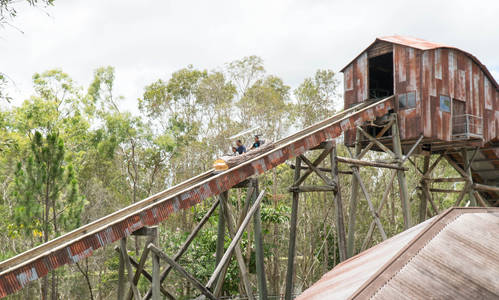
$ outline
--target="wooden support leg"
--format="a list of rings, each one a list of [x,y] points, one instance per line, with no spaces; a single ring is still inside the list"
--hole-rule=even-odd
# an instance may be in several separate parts
[[[215,200],[213,204],[209,210],[190,234],[184,243],[181,247],[173,257],[174,261],[178,261],[188,248],[192,241],[193,241],[197,234],[208,220],[216,209],[219,204],[219,200]],[[160,278],[160,282],[163,282],[173,268],[169,265],[165,270],[161,272]],[[152,290],[150,288],[144,298],[149,300],[152,294]]]
[[[125,289],[126,285],[126,281],[124,277],[125,267],[124,258],[120,250],[119,258],[119,262],[118,281],[118,288],[117,299],[120,300],[124,299]]]
[[[265,273],[264,262],[264,256],[263,239],[261,223],[261,210],[259,205],[253,218],[253,222],[255,245],[255,251],[257,279],[259,299],[267,299],[267,286]],[[254,185],[254,190],[252,198],[254,204],[257,200],[257,196],[259,193],[258,182],[255,178]]]
[[[349,210],[348,214],[349,214],[348,230],[347,251],[347,259],[353,256],[354,251],[356,214],[358,199],[359,184],[356,176],[352,176],[351,186],[351,190],[349,206]],[[360,135],[362,134],[357,129],[356,137],[355,152],[355,156],[358,157],[361,153]],[[352,166],[352,169],[356,168],[357,172],[360,169],[356,166]]]
[[[396,174],[396,171],[392,171],[392,175],[386,188],[379,206],[377,212],[378,215],[381,214],[384,204],[388,198],[389,195],[393,187],[393,182],[395,178]],[[362,251],[364,251],[367,247],[371,240],[373,232],[374,232],[375,223],[373,220],[370,225],[370,227],[362,245],[361,250]]]
[[[337,190],[335,194],[334,198],[336,209],[336,224],[339,250],[340,262],[344,261],[346,258],[346,238],[344,220],[343,212],[343,208],[339,178],[338,166],[336,158],[337,150],[335,146],[330,154],[330,160],[332,172],[331,173],[333,177],[333,182],[335,183]]]
[[[427,205],[429,201],[429,200],[426,195],[426,192],[422,191],[421,192],[421,200],[419,214],[419,223],[423,222],[426,220],[427,214]],[[424,156],[423,170],[422,171],[423,175],[427,173],[428,172],[431,155],[429,154]],[[424,189],[428,189],[427,185],[427,181],[423,178],[420,183],[423,190]]]
[[[133,293],[134,297],[136,300],[140,300],[142,299],[136,285],[133,284],[133,271],[127,251],[126,246],[126,238],[122,238],[120,242],[120,247],[121,253],[123,257],[126,269],[127,269],[128,282],[130,283]]]
[[[241,279],[242,279],[247,296],[250,300],[254,299],[250,282],[248,277],[248,273],[246,267],[245,262],[243,257],[239,246],[236,246],[234,252],[235,252],[241,275]],[[226,220],[229,233],[230,237],[233,239],[236,233],[234,225],[231,217],[231,213],[230,206],[227,202],[228,201],[227,194],[223,193],[220,198],[221,198],[221,203],[223,207],[224,216]]]
[[[216,279],[222,270],[225,264],[230,258],[234,249],[238,244],[242,235],[248,224],[251,218],[259,206],[263,197],[266,192],[262,191],[257,198],[255,202],[249,211],[238,230],[234,238],[231,242],[228,248],[224,254],[220,262],[216,267],[207,284],[206,283],[206,287],[211,288],[213,285]]]
[[[202,293],[207,297],[212,300],[217,300],[217,298],[204,286],[195,278],[176,262],[164,253],[157,247],[153,244],[149,244],[149,246],[150,250],[154,252],[159,257],[164,260],[175,269],[177,270],[177,272],[187,279],[190,282]]]
[[[474,195],[473,182],[471,168],[471,159],[466,149],[465,148],[462,152],[463,159],[464,163],[464,170],[465,170],[469,180],[470,184],[469,190],[468,193],[470,201],[471,206],[477,206],[477,202],[475,197]]]
[[[152,299],[155,300],[161,300],[160,291],[161,284],[160,279],[160,260],[159,256],[155,253],[152,253],[151,258],[152,256]],[[153,244],[158,245],[159,240],[159,236],[156,232],[156,236],[153,237],[152,242]],[[148,247],[148,245],[145,246]]]
[[[222,257],[224,252],[225,230],[225,214],[223,211],[224,208],[223,205],[220,205],[219,208],[218,232],[217,234],[216,255],[216,263],[217,265],[220,261]],[[226,191],[221,194],[222,197],[227,197],[228,193],[227,191]],[[222,198],[220,196],[219,200],[220,204],[222,201]]]
[[[292,298],[293,287],[294,267],[294,263],[296,248],[296,231],[298,215],[298,210],[299,192],[293,192],[292,199],[292,207],[290,225],[290,232],[288,254],[288,258],[286,280],[285,300],[291,300]],[[294,177],[295,182],[300,178],[301,162],[301,158],[297,156],[296,161],[296,165]]]
[[[158,228],[156,227],[148,227],[149,235],[146,242],[140,259],[134,275],[132,284],[136,286],[138,283],[143,269],[149,253],[149,249],[147,248],[148,244],[154,241],[158,234]],[[131,288],[130,288],[127,294],[126,299],[132,300],[133,292]]]
[[[403,213],[404,221],[404,225],[405,229],[409,229],[411,226],[411,212],[409,199],[406,179],[404,171],[399,170],[397,173],[398,180]],[[402,162],[403,156],[398,125],[396,120],[392,126],[393,147],[395,155],[399,161],[399,165],[402,166]],[[393,116],[396,118],[396,115]]]
[[[374,208],[373,204],[366,188],[362,180],[358,171],[354,169],[353,168],[354,176],[356,176],[362,191],[368,203],[368,206],[371,213],[373,217],[379,231],[383,239],[384,240],[388,239],[384,230],[378,215]]]

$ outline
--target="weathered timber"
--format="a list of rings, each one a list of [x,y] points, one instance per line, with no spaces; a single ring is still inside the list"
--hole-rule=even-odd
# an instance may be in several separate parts
[[[407,231],[411,226],[411,213],[410,204],[405,174],[402,170],[398,170],[397,174],[399,185],[399,194],[401,199],[403,215],[404,219],[404,227]],[[402,168],[404,155],[403,157],[399,128],[396,114],[392,114],[395,121],[392,126],[392,139],[395,158],[399,160],[399,166]]]
[[[499,187],[487,185],[475,183],[473,185],[473,189],[485,191],[494,192],[499,192]]]
[[[239,245],[235,246],[234,250],[240,271],[244,287],[246,291],[247,296],[250,300],[254,299],[250,282],[248,277],[248,273],[246,268],[245,261],[242,255]],[[222,204],[224,208],[223,210],[225,219],[226,219],[229,235],[233,240],[236,234],[234,225],[231,217],[232,215],[228,201],[228,196],[226,193],[222,193],[220,198]],[[219,278],[220,281],[224,279]],[[225,273],[224,275],[221,277],[225,277]],[[227,260],[227,265],[229,262]],[[215,295],[218,296],[218,294]]]
[[[217,265],[206,286],[209,288],[212,286],[219,274],[227,260],[229,259],[231,254],[234,249],[238,244],[243,233],[248,224],[250,219],[253,215],[260,204],[263,197],[266,192],[262,191],[253,205],[249,211],[243,222],[239,228],[234,238],[231,242],[228,248],[224,254],[221,260]]]
[[[422,191],[420,195],[421,195],[421,200],[419,212],[419,221],[420,223],[425,221],[427,216],[427,207],[429,200],[425,191]],[[431,158],[431,154],[429,154],[424,156],[423,167],[423,171],[419,172],[424,176],[427,172],[429,168],[430,158]],[[420,183],[422,187],[422,189],[428,190],[428,182],[421,180]],[[415,163],[412,164],[419,170],[416,165]]]
[[[352,171],[348,171],[338,170],[339,174],[348,175],[352,175],[353,173]],[[329,168],[318,167],[317,169],[323,172],[331,172],[331,169]],[[290,168],[294,170],[297,167],[293,164],[289,164]],[[309,170],[310,168],[306,166],[301,166],[301,169],[304,170]]]
[[[356,176],[353,176],[351,183],[351,193],[349,207],[349,217],[348,228],[347,251],[347,259],[353,256],[355,237],[356,209],[357,211],[358,196],[359,184]],[[355,158],[360,159],[362,156],[360,138],[361,133],[357,129],[356,133],[355,154]],[[358,166],[353,165],[352,169],[356,168],[358,172]],[[351,153],[350,149],[347,147],[348,151],[352,157],[354,157]],[[364,149],[369,151],[369,148]],[[369,144],[373,144],[372,142]]]
[[[124,263],[127,270],[127,272],[128,280],[131,286],[133,293],[134,297],[136,300],[140,300],[142,299],[140,293],[137,288],[137,286],[133,284],[133,270],[130,261],[130,259],[127,253],[126,246],[126,238],[122,238],[120,241],[120,247],[121,253],[123,257]]]
[[[265,273],[264,256],[264,251],[262,230],[261,221],[261,210],[259,205],[254,213],[253,222],[254,235],[255,249],[255,260],[257,276],[257,280],[259,299],[267,299],[267,289]],[[258,200],[257,196],[259,193],[258,184],[258,180],[254,178],[254,190],[251,198],[253,204]],[[240,221],[241,225],[243,220]]]
[[[401,166],[393,164],[379,162],[375,162],[360,160],[352,158],[349,158],[338,156],[337,159],[340,162],[346,163],[358,166],[366,166],[384,168],[394,169],[404,171],[408,171],[408,168]]]
[[[478,201],[479,204],[484,207],[488,207],[489,206],[479,193],[478,191],[474,191],[474,195]]]
[[[294,280],[294,269],[295,265],[294,263],[296,251],[296,231],[298,215],[299,195],[298,191],[294,191],[292,197],[292,207],[290,225],[290,233],[288,249],[288,257],[287,266],[286,281],[285,300],[292,300],[292,295]],[[294,174],[294,182],[296,182],[300,179],[301,163],[302,157],[298,156],[296,159],[296,167]],[[299,187],[296,184],[295,187]],[[323,153],[327,152],[325,150]]]
[[[337,158],[337,150],[335,146],[330,153],[331,174],[333,178],[333,182],[336,188],[334,192],[334,200],[336,208],[336,226],[337,230],[338,242],[340,261],[344,261],[347,257],[346,250],[346,236],[343,211],[343,206],[341,194],[341,189],[339,185],[338,167]]]
[[[308,186],[300,185],[302,186],[293,187],[289,187],[287,191],[295,193],[308,192],[335,192],[339,189],[335,185],[315,186]]]
[[[332,143],[329,143],[325,150],[314,160],[313,165],[316,167],[324,160],[332,149],[333,147]],[[294,181],[293,186],[298,186],[305,181],[305,180],[309,175],[313,173],[313,171],[312,169],[308,169],[302,174],[300,178]]]
[[[157,247],[153,244],[149,244],[149,249],[155,253],[160,258],[164,260],[175,269],[177,270],[177,272],[187,279],[189,282],[203,294],[210,299],[214,300],[218,299],[214,295],[195,278],[176,262],[164,253]]]
[[[430,188],[430,192],[443,193],[460,193],[461,191],[462,190],[446,189],[434,188]]]
[[[381,201],[377,210],[377,215],[381,214],[382,210],[387,199],[393,187],[393,182],[396,176],[396,171],[392,171],[392,174],[388,184],[387,185],[384,191]],[[370,227],[362,245],[361,250],[362,251],[364,251],[372,238],[372,235],[374,231],[375,223],[374,221],[371,221]]]
[[[472,159],[469,157],[468,152],[464,149],[462,152],[464,163],[464,169],[470,182],[473,183],[472,173],[471,166]],[[473,184],[472,184],[469,190],[469,198],[472,206],[477,206],[477,201],[474,196]],[[476,155],[476,150],[475,153]]]
[[[323,180],[326,185],[330,185],[331,186],[333,185],[332,180],[319,170],[318,170],[316,166],[314,166],[312,162],[305,157],[304,155],[300,155],[300,157],[304,163],[305,162],[308,165],[310,169],[311,169]]]
[[[377,140],[377,139],[366,132],[359,126],[357,126],[357,129],[372,142],[373,142],[381,149],[385,152],[387,153],[394,158],[397,158],[397,155],[394,153],[387,147],[384,144]],[[393,129],[393,124],[392,127]],[[393,136],[393,131],[392,134]]]
[[[142,229],[147,228],[141,233],[148,236],[137,267],[134,275],[132,284],[136,286],[137,285],[149,253],[149,248],[148,250],[147,245],[153,241],[158,233],[158,229],[156,225],[155,227],[143,227]],[[126,299],[132,300],[133,290],[130,288],[127,295]]]
[[[185,241],[177,252],[173,257],[174,261],[178,261],[185,252],[198,233],[211,216],[215,210],[218,206],[220,202],[217,199],[212,205],[207,213],[203,217],[198,224],[189,235]],[[160,282],[162,283],[168,275],[172,268],[173,267],[169,266],[161,273],[160,278]],[[151,297],[152,293],[152,289],[149,289],[144,298],[147,300]]]
[[[465,178],[460,177],[458,178],[424,178],[422,179],[431,182],[464,182],[468,180]]]

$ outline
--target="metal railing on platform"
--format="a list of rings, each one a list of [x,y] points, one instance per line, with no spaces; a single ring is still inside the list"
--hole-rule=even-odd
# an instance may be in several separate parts
[[[484,118],[469,114],[465,114],[463,115],[459,115],[453,116],[452,121],[452,136],[454,140],[460,140],[474,138],[483,138],[483,119]]]

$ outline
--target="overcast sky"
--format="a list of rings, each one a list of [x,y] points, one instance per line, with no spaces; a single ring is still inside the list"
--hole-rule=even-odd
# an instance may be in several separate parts
[[[247,1],[126,0],[55,0],[55,6],[44,10],[19,6],[19,15],[13,22],[23,33],[8,27],[0,28],[0,71],[6,74],[17,84],[12,94],[18,103],[31,94],[31,77],[33,73],[59,67],[83,86],[88,86],[95,68],[110,65],[116,68],[116,92],[127,98],[125,107],[133,110],[144,86],[159,78],[168,79],[174,71],[191,64],[200,69],[215,69],[230,61],[251,55],[263,57],[267,72],[281,77],[288,85],[295,87],[306,77],[310,76],[319,68],[328,68],[337,72],[377,37],[396,34],[413,36],[458,47],[475,55],[499,80],[499,0],[481,1],[422,1],[324,1],[320,0],[294,1],[251,0]]]

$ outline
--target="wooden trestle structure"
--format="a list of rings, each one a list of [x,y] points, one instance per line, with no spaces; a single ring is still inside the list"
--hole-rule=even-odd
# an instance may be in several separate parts
[[[420,187],[419,223],[440,212],[430,193],[443,191],[431,188],[431,182],[465,182],[464,190],[458,191],[459,195],[455,205],[460,206],[467,195],[471,205],[491,206],[482,196],[481,192],[498,192],[499,188],[474,182],[471,166],[479,149],[462,144],[433,152],[425,150],[423,135],[413,141],[411,147],[403,147],[399,133],[398,116],[393,111],[393,96],[375,102],[366,102],[341,112],[330,118],[277,142],[267,151],[221,173],[207,172],[167,190],[15,257],[0,263],[0,297],[6,296],[22,288],[29,282],[44,276],[50,271],[64,264],[76,262],[92,254],[95,249],[119,240],[115,249],[120,260],[119,269],[118,299],[176,299],[162,284],[173,269],[190,282],[205,298],[216,299],[220,297],[227,270],[232,257],[236,258],[243,287],[249,299],[268,299],[267,293],[260,212],[260,205],[265,193],[259,191],[257,175],[294,158],[294,181],[289,190],[292,195],[292,202],[285,296],[286,300],[293,299],[295,270],[296,238],[300,194],[310,192],[330,192],[335,208],[335,217],[340,259],[342,261],[354,255],[354,243],[359,190],[367,202],[372,219],[371,225],[362,245],[362,250],[368,246],[376,229],[384,240],[388,238],[380,220],[380,214],[391,190],[396,176],[398,184],[405,229],[410,228],[415,222],[411,217],[411,207],[405,175],[409,161],[421,175]],[[212,196],[218,196],[212,206],[196,226],[175,255],[169,257],[159,246],[157,224],[178,210],[188,208]],[[201,282],[179,264],[180,257],[186,252],[198,233],[217,209],[219,213],[215,271],[207,282]],[[363,167],[385,168],[392,171],[382,198],[377,208],[358,170]],[[253,221],[254,243],[256,258],[257,287],[252,286],[239,244],[240,240],[250,221]],[[339,157],[335,140],[346,130],[356,130],[356,142],[353,151],[348,148],[349,157]],[[229,190],[236,188],[246,188],[246,197],[240,215],[236,215],[228,200]],[[434,178],[430,175],[442,159],[447,160],[461,176],[460,178]],[[127,253],[127,238],[131,235],[144,237],[146,241],[138,262]],[[347,210],[342,197],[339,176],[351,176],[351,192]],[[388,161],[369,161],[364,159],[369,150],[383,151],[388,154]],[[142,276],[151,283],[149,290],[143,295],[136,286]],[[424,167],[420,169],[410,157],[416,153],[424,156]],[[322,185],[307,185],[305,180],[313,174],[320,179]],[[376,135],[368,134],[365,125],[375,122],[379,129]],[[458,162],[450,154],[460,150],[463,160]],[[229,247],[224,252],[224,240],[227,233],[231,239]],[[348,164],[350,171],[339,171],[338,164]],[[152,259],[152,270],[146,270],[146,261]],[[430,157],[433,153],[440,156],[430,165]],[[328,158],[330,167],[318,166]],[[306,155],[314,151],[321,151],[318,155]],[[342,215],[348,210],[348,220]],[[387,133],[392,135],[387,143]],[[253,294],[255,287],[259,296]]]

